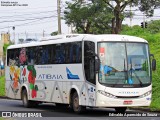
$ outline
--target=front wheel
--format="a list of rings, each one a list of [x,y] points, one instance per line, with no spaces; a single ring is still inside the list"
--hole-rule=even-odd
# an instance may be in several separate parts
[[[85,111],[86,109],[86,107],[79,105],[79,98],[77,92],[74,92],[72,96],[72,105],[73,111],[77,113],[81,113]]]
[[[125,113],[125,112],[127,108],[128,107],[116,107],[115,109],[116,113]]]

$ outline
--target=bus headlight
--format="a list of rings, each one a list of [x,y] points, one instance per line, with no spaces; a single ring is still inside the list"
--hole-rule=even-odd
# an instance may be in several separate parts
[[[147,96],[151,94],[153,92],[151,90],[147,92],[140,96],[140,98],[146,97]]]
[[[115,98],[117,97],[107,92],[100,90],[97,91],[97,92],[107,97],[114,98]]]

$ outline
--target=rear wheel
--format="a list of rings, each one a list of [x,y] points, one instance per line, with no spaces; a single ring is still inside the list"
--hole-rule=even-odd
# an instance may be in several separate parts
[[[125,112],[127,108],[128,107],[116,107],[115,109],[116,113],[125,113]]]
[[[73,111],[77,113],[81,113],[85,111],[86,109],[86,107],[79,105],[79,98],[77,92],[74,92],[72,96],[71,106],[72,106]]]
[[[31,101],[28,100],[28,97],[26,89],[25,88],[22,92],[22,98],[23,106],[28,108],[32,106],[31,103],[32,105]]]

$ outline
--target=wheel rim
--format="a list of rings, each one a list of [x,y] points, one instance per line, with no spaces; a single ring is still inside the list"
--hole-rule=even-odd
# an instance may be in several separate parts
[[[27,104],[27,96],[25,94],[23,97],[23,103],[25,107]]]
[[[79,101],[77,96],[76,96],[73,101],[73,106],[75,111],[78,111],[79,107]]]

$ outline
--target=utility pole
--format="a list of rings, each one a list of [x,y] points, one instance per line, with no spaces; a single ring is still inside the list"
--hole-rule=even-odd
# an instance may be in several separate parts
[[[13,31],[13,37],[14,35],[13,41],[14,45],[16,43],[15,38],[15,26],[12,27]]]
[[[61,20],[60,11],[61,13],[60,6],[60,2],[62,1],[58,0],[57,1],[57,8],[58,20],[58,34],[61,34]]]
[[[25,31],[26,40],[28,37],[27,32]]]
[[[131,6],[132,8],[132,3],[130,3],[130,27],[132,27],[132,15],[131,10],[132,12]]]
[[[143,11],[143,28],[145,28],[145,13]]]

